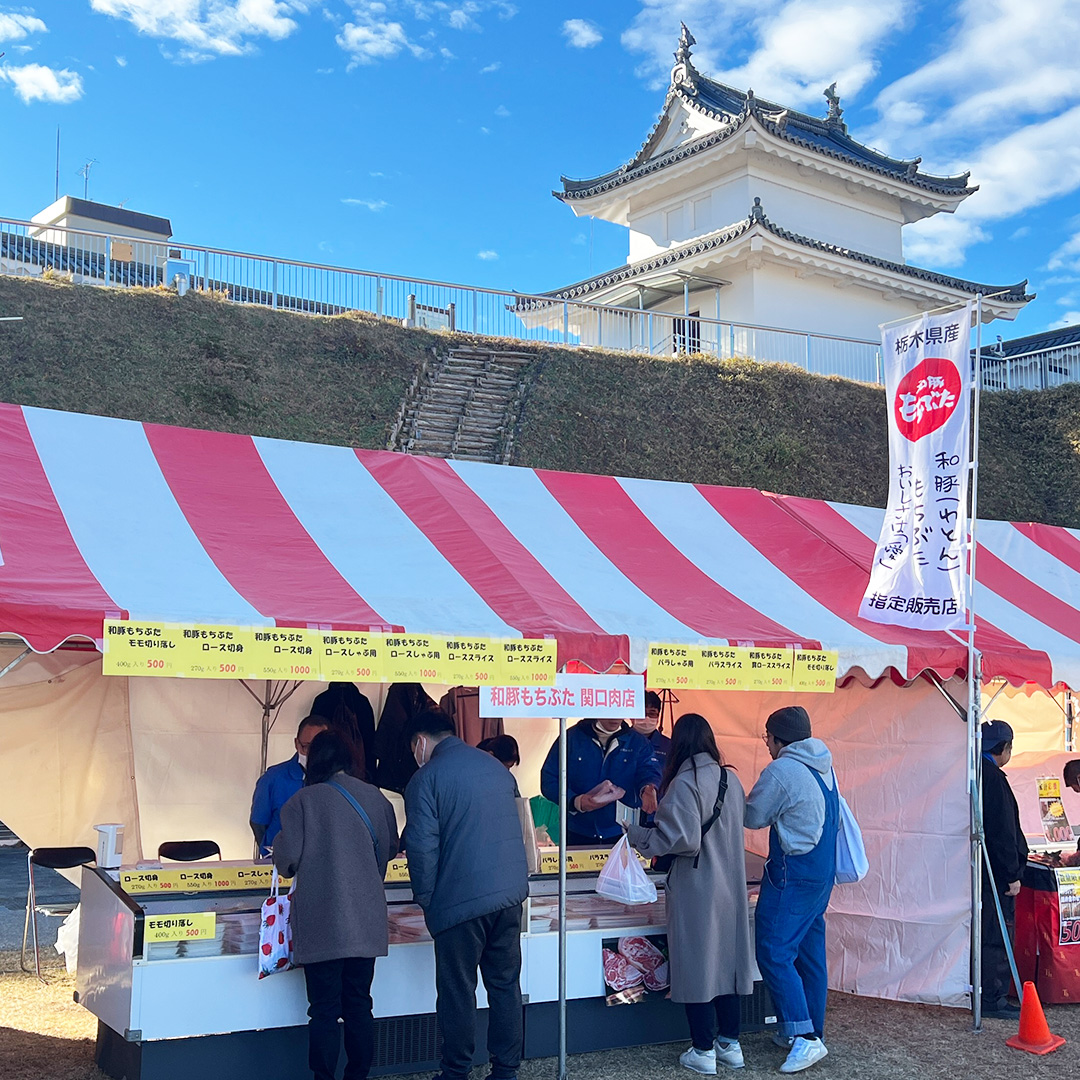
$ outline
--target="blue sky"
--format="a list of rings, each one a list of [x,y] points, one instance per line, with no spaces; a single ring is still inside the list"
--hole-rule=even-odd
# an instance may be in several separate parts
[[[904,229],[907,261],[994,284],[1028,278],[1040,297],[1016,322],[992,329],[1010,337],[1080,320],[1080,2],[1068,0],[576,0],[49,0],[23,5],[0,3],[0,110],[8,155],[0,177],[0,216],[27,218],[53,199],[56,127],[61,126],[60,191],[82,195],[79,166],[92,159],[90,198],[170,217],[178,241],[529,292],[553,288],[625,261],[626,233],[609,223],[580,220],[549,195],[562,174],[579,177],[607,172],[634,154],[661,108],[681,18],[695,34],[698,69],[787,105],[823,115],[822,88],[836,79],[852,134],[899,156],[922,155],[928,172],[970,171],[981,188],[958,212]]]

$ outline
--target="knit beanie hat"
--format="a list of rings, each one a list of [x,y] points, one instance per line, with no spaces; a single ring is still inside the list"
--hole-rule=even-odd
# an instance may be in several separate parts
[[[788,706],[773,712],[768,718],[766,724],[766,731],[782,742],[789,743],[796,742],[812,737],[811,721],[806,710],[800,706]]]

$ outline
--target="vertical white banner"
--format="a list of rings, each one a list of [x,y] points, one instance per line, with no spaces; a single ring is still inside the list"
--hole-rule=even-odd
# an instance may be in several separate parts
[[[860,615],[869,620],[926,629],[958,628],[965,624],[965,591],[971,371],[970,338],[971,304],[947,314],[924,315],[882,331],[882,351],[888,408],[890,476],[887,509]]]

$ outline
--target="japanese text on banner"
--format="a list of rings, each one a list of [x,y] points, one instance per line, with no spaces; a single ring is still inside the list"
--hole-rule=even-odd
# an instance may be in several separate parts
[[[254,650],[254,632],[253,628],[210,625],[183,626],[182,635],[186,657],[186,671],[192,678],[231,679],[251,677],[250,665]]]
[[[323,681],[370,682],[388,681],[385,676],[384,665],[386,638],[385,634],[334,631],[318,631],[320,656],[319,661]]]
[[[926,315],[883,330],[882,349],[888,407],[890,479],[888,501],[868,585],[858,613],[868,620],[926,629],[958,628],[964,626],[971,371],[969,352],[971,304],[946,314]]]
[[[502,674],[502,643],[494,639],[474,636],[447,638],[444,677],[447,684],[453,686],[472,686],[495,685],[500,682]]]
[[[214,938],[216,933],[216,913],[189,913],[153,916],[147,915],[144,921],[144,942],[149,943],[189,940],[200,940]]]
[[[833,693],[836,688],[836,672],[839,654],[835,651],[797,650],[793,653],[792,691],[802,693]]]
[[[480,716],[521,718],[544,717],[636,719],[644,717],[644,677],[640,675],[608,675],[558,674],[555,686],[516,686],[480,687]]]
[[[388,682],[444,682],[444,661],[446,646],[446,638],[434,635],[409,635],[387,634],[385,641],[384,671]]]
[[[649,643],[648,662],[649,686],[656,688],[697,688],[701,686],[698,666],[702,663],[701,648],[695,645],[656,643]]]
[[[793,651],[789,649],[757,649],[753,648],[749,650],[750,666],[746,689],[758,691],[785,692],[792,690],[792,682],[794,659]]]
[[[501,658],[498,683],[505,686],[555,686],[557,673],[557,642],[553,639],[506,639],[501,641]]]
[[[181,627],[176,625],[134,620],[126,621],[105,619],[103,627],[103,649],[102,672],[106,675],[130,675],[179,677],[187,674],[188,651]]]
[[[317,680],[321,678],[320,655],[321,636],[319,632],[298,628],[254,628],[248,667],[251,677],[276,680]]]

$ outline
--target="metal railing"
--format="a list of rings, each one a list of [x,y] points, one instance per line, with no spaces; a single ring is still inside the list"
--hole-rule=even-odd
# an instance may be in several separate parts
[[[992,348],[984,348],[982,352],[983,387],[988,390],[1044,390],[1070,382],[1080,381],[1080,342],[1052,348],[1031,351],[1008,356],[996,355]]]
[[[695,353],[793,364],[810,372],[872,383],[881,382],[879,347],[877,342],[733,322],[669,312],[610,306],[296,261],[153,239],[145,239],[0,218],[0,274],[27,277],[63,274],[75,283],[113,286],[210,290],[229,300],[295,312],[324,315],[361,312],[401,324],[535,343],[629,351],[661,356]]]

